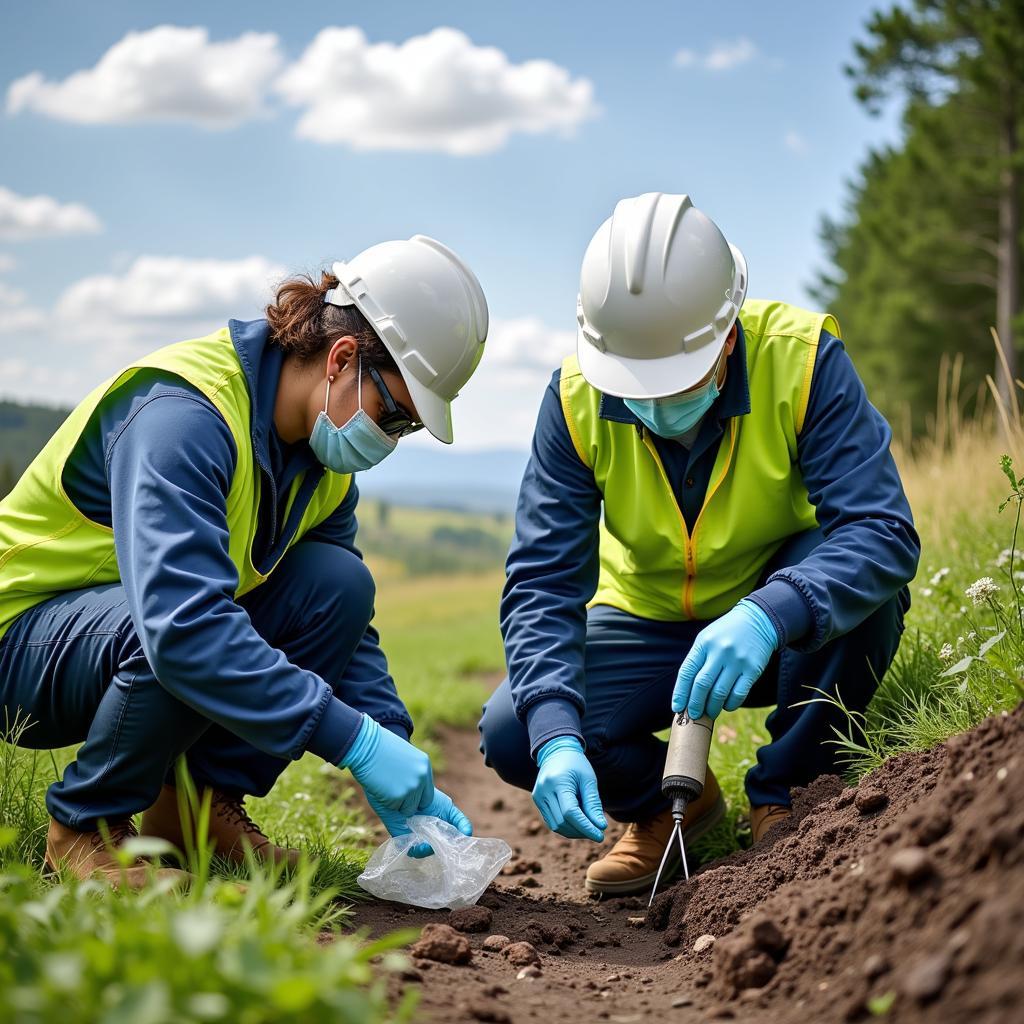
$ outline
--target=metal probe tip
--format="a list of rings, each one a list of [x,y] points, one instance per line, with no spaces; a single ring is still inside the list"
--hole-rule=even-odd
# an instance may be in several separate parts
[[[689,881],[689,874],[682,832],[683,814],[673,808],[674,825],[662,857],[654,883],[648,905],[650,907],[656,894],[661,877],[670,852],[677,837],[681,853],[685,879]]]

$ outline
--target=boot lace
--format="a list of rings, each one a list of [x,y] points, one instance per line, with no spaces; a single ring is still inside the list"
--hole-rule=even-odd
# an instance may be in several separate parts
[[[107,826],[107,834],[111,848],[116,849],[129,839],[138,836],[138,830],[132,818],[111,822]],[[107,848],[107,843],[102,832],[98,830],[90,834],[89,841],[91,848],[96,850]]]
[[[248,834],[263,836],[259,826],[253,821],[244,807],[242,798],[234,798],[220,791],[215,791],[212,802],[213,807],[229,824],[236,825]]]

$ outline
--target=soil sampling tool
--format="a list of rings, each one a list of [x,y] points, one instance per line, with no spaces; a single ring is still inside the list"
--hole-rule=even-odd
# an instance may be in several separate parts
[[[672,803],[673,829],[666,846],[655,880],[649,904],[653,902],[664,868],[677,837],[685,878],[690,880],[682,831],[682,824],[688,805],[703,794],[714,721],[706,715],[694,721],[685,711],[675,715],[672,723],[661,791]]]

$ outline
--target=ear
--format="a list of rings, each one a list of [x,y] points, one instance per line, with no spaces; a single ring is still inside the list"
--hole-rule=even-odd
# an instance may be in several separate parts
[[[731,355],[736,345],[738,338],[738,321],[735,321],[732,326],[726,340],[725,348],[726,356]]]
[[[328,352],[326,374],[338,376],[353,359],[358,348],[358,343],[354,337],[346,335],[337,339],[331,346]]]

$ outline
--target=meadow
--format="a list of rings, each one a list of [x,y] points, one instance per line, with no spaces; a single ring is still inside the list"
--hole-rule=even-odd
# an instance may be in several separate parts
[[[278,841],[292,841],[310,853],[311,861],[290,877],[268,870],[231,870],[205,856],[200,841],[189,855],[205,879],[187,895],[102,896],[94,885],[41,879],[40,868],[46,821],[42,792],[73,751],[35,754],[0,744],[0,1019],[127,1022],[182,1019],[276,1021],[406,1019],[413,1007],[388,1005],[381,978],[402,965],[396,949],[408,936],[369,948],[346,930],[346,905],[359,896],[354,877],[380,837],[346,774],[309,756],[291,765],[268,798],[250,801],[252,814]],[[865,735],[838,735],[851,781],[897,751],[925,748],[1020,700],[1024,657],[1020,612],[1024,561],[1016,545],[1022,490],[1014,470],[1024,468],[1019,416],[960,422],[952,410],[935,426],[928,441],[896,450],[924,548],[901,650],[862,723]],[[390,508],[366,502],[359,539],[378,580],[377,624],[402,696],[417,722],[416,739],[444,766],[443,729],[473,727],[487,693],[504,673],[497,614],[509,520],[454,512]],[[765,735],[763,711],[741,710],[720,720],[711,759],[730,806],[729,818],[694,851],[705,860],[747,843],[742,779]],[[327,946],[318,945],[317,933],[333,929],[339,938]]]

